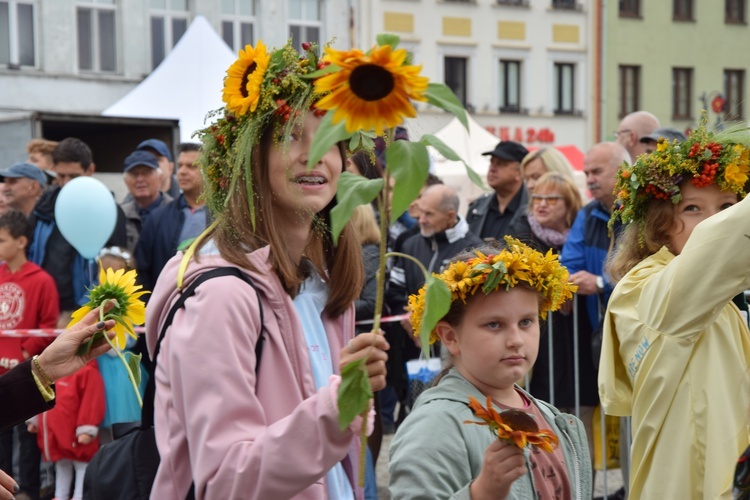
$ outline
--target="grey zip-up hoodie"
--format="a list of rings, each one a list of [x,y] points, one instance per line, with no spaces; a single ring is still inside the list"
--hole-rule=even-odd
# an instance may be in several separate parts
[[[470,500],[470,484],[480,474],[486,449],[494,439],[486,427],[465,424],[465,420],[477,420],[468,404],[468,397],[472,396],[484,404],[486,397],[453,368],[437,386],[422,393],[410,414],[399,428],[391,444],[390,453],[390,477],[389,490],[393,499],[455,499]],[[574,416],[562,413],[551,405],[538,400],[519,388],[539,408],[553,431],[558,436],[565,458],[571,489],[570,499],[590,499],[592,494],[591,465],[585,431],[582,422]],[[507,498],[516,500],[537,499],[527,448],[526,453],[528,473],[515,481]]]

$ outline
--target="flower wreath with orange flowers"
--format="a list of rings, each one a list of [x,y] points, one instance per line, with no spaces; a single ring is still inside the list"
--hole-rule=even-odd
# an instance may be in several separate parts
[[[682,196],[680,185],[686,178],[695,186],[700,188],[715,184],[722,190],[734,193],[741,199],[747,195],[750,188],[750,134],[747,125],[735,126],[716,132],[707,130],[705,111],[700,126],[683,142],[660,139],[654,152],[639,156],[633,165],[624,164],[618,169],[615,191],[617,199],[610,223],[610,227],[618,220],[625,224],[632,222],[643,223],[650,200],[668,200],[674,204],[680,203]]]
[[[507,247],[496,254],[486,255],[476,250],[474,259],[453,261],[443,272],[434,276],[447,284],[451,294],[451,302],[461,299],[465,304],[467,298],[480,290],[486,295],[502,288],[509,289],[523,282],[541,294],[540,315],[544,320],[548,311],[557,311],[564,302],[572,298],[577,286],[569,282],[569,274],[567,269],[559,263],[558,255],[550,251],[544,254],[513,238],[506,236],[505,240]],[[426,286],[423,286],[417,294],[412,294],[408,300],[408,308],[414,335],[419,336],[425,306]],[[430,343],[435,343],[439,339],[434,329],[430,334]]]

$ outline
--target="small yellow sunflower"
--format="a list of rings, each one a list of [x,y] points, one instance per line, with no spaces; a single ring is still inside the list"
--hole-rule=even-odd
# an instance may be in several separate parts
[[[341,68],[340,70],[317,79],[315,83],[316,91],[320,93],[330,92],[317,102],[316,107],[327,110],[335,110],[332,123],[336,124],[345,119],[347,132],[352,133],[360,130],[382,132],[384,129],[394,127],[402,123],[404,118],[417,116],[410,99],[422,101],[427,100],[424,96],[428,83],[428,79],[419,75],[422,66],[404,65],[408,52],[403,49],[394,49],[389,45],[375,46],[368,55],[359,50],[340,51],[327,47],[323,60]]]
[[[140,325],[145,322],[145,305],[139,297],[151,292],[141,291],[142,286],[135,283],[137,275],[135,269],[127,272],[123,270],[114,271],[110,268],[105,270],[101,267],[99,279],[100,284],[89,292],[89,302],[74,312],[71,317],[69,327],[81,320],[85,315],[93,309],[101,306],[113,299],[118,303],[105,315],[105,319],[115,319],[116,342],[119,349],[124,349],[126,342],[126,332],[136,339],[133,326]]]
[[[255,48],[249,45],[239,52],[239,58],[228,68],[225,80],[222,99],[228,110],[238,116],[244,115],[249,111],[254,112],[258,106],[260,95],[260,88],[269,63],[270,57],[263,42],[259,40]]]

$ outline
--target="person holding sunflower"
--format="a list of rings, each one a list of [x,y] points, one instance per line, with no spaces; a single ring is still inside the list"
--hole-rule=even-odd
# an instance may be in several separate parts
[[[544,254],[506,236],[506,249],[491,243],[455,257],[437,278],[446,284],[451,294],[450,308],[429,335],[431,343],[440,340],[449,353],[452,366],[434,387],[422,393],[411,412],[396,432],[390,451],[390,492],[393,499],[504,498],[591,498],[590,456],[583,424],[575,416],[561,413],[555,407],[535,398],[515,384],[533,367],[538,351],[540,333],[539,320],[571,298],[576,287],[568,283],[569,274],[553,254]],[[425,286],[408,300],[413,330],[417,336],[421,328],[426,292]],[[472,422],[472,412],[485,422]],[[527,442],[536,445],[527,450]],[[479,403],[487,400],[486,408]],[[480,423],[482,427],[465,423]]]
[[[313,138],[323,115],[315,106],[323,96],[306,76],[320,68],[316,46],[306,43],[301,54],[289,44],[270,53],[260,40],[255,47],[247,46],[227,73],[224,90],[225,105],[216,124],[203,131],[204,152],[200,163],[206,182],[206,203],[217,219],[192,246],[169,261],[160,275],[149,303],[146,325],[148,346],[156,364],[155,433],[161,460],[150,497],[182,500],[191,490],[197,498],[363,498],[356,476],[359,466],[359,437],[365,424],[360,417],[343,429],[339,428],[338,388],[340,367],[367,357],[365,368],[374,391],[384,388],[388,344],[380,333],[363,333],[354,337],[354,303],[362,289],[363,269],[360,243],[349,222],[334,246],[329,224],[339,177],[345,167],[345,150],[342,142],[330,147],[310,169],[306,168]],[[232,275],[204,281],[176,315],[160,342],[159,331],[182,288],[207,271],[220,267],[237,267],[253,286]]]
[[[618,220],[626,224],[615,251],[607,263],[607,272],[618,281],[610,299],[604,321],[599,387],[602,405],[608,415],[632,416],[630,495],[634,498],[731,498],[734,463],[750,443],[747,417],[750,412],[750,394],[745,383],[750,365],[750,335],[747,318],[733,302],[733,298],[750,287],[750,237],[747,229],[750,218],[749,183],[750,133],[744,125],[716,133],[706,130],[705,114],[703,124],[682,142],[660,139],[653,153],[640,156],[632,166],[623,164],[618,171],[616,189],[619,207],[613,213],[611,224]]]

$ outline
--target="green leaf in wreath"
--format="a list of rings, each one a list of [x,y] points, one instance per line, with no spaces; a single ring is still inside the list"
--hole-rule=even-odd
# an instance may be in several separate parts
[[[463,163],[466,169],[467,174],[472,182],[485,191],[487,189],[479,175],[445,143],[442,140],[435,136],[430,134],[424,134],[419,141],[428,146],[432,147],[445,158],[451,161],[459,161]]]
[[[135,381],[135,386],[140,386],[141,382],[141,378],[140,363],[142,358],[141,354],[137,354],[129,353],[128,360],[127,359],[128,368],[131,372]]]
[[[448,285],[442,280],[433,275],[426,278],[425,305],[420,330],[420,343],[425,357],[429,357],[429,340],[430,334],[437,324],[448,312],[450,308],[452,295]]]
[[[419,142],[395,141],[387,147],[386,152],[387,169],[396,180],[393,190],[393,194],[391,202],[390,220],[394,221],[405,212],[413,200],[417,198],[427,178],[429,171],[429,156],[425,145]]]
[[[380,34],[375,38],[379,46],[389,45],[395,49],[398,45],[401,39],[397,35],[391,34]]]
[[[341,68],[338,66],[330,64],[314,72],[303,75],[300,75],[300,78],[305,79],[316,79],[331,73],[339,71]]]
[[[346,120],[341,120],[336,126],[332,123],[334,111],[328,111],[324,116],[317,131],[316,132],[310,150],[307,166],[309,170],[323,157],[330,148],[339,142],[349,139],[351,135],[346,129]]]
[[[469,129],[468,121],[464,107],[449,87],[443,84],[442,83],[429,83],[425,95],[429,103],[455,115],[468,131]]]
[[[339,424],[341,431],[345,430],[357,416],[361,414],[368,409],[369,400],[374,396],[369,381],[365,365],[366,359],[360,359],[346,365],[342,370],[341,376],[342,380],[338,392]]]
[[[381,192],[385,181],[381,178],[377,179],[368,179],[363,176],[353,174],[349,172],[342,172],[337,183],[337,194],[336,192],[337,203],[331,212],[331,227],[334,243],[336,243],[341,232],[357,206],[369,203]]]

